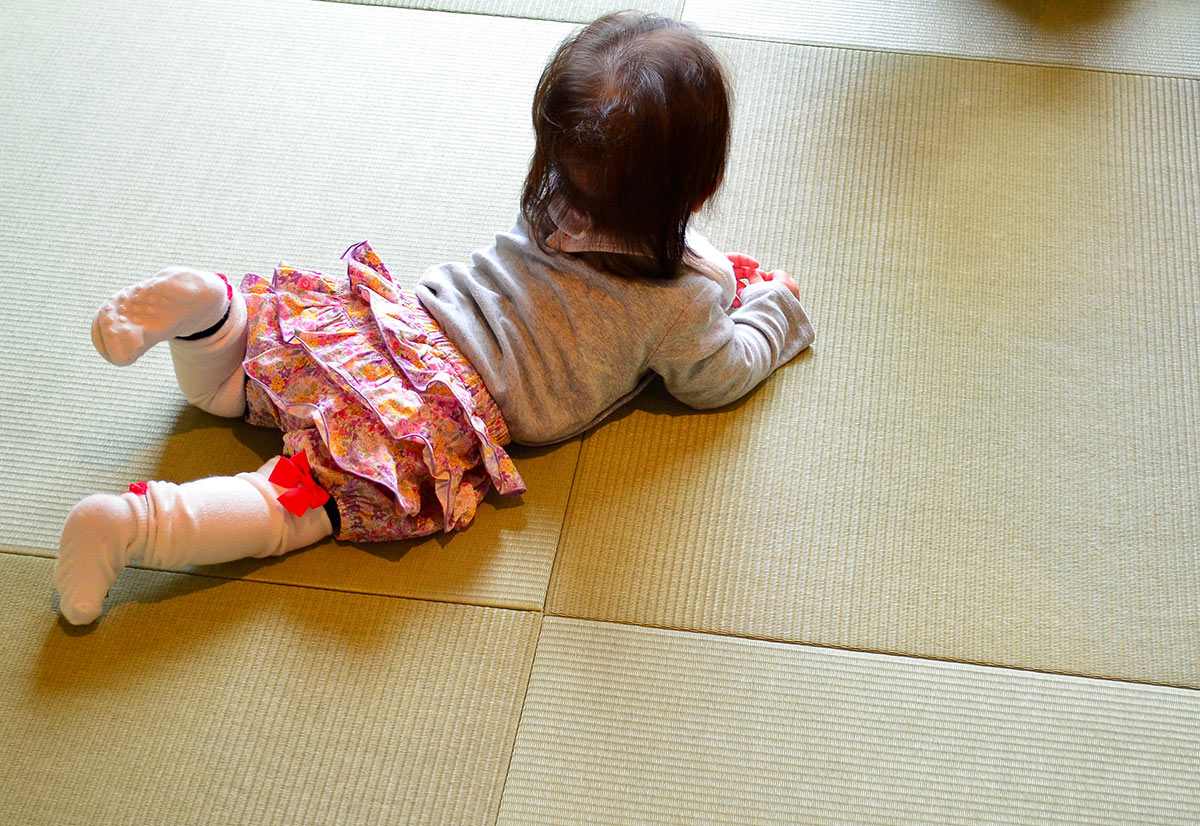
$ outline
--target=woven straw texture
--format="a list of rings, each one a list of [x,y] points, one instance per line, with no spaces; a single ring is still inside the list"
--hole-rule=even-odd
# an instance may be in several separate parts
[[[252,469],[279,451],[279,435],[187,408],[162,349],[121,370],[96,356],[87,332],[94,309],[115,290],[173,263],[264,275],[278,262],[332,270],[345,247],[367,238],[404,285],[430,264],[466,258],[512,222],[532,144],[528,106],[543,63],[561,40],[608,4],[488,0],[371,4],[296,0],[58,1],[0,4],[0,245],[0,347],[10,376],[0,397],[0,823],[667,824],[720,823],[1197,824],[1200,815],[1200,195],[1200,28],[1194,3],[1021,0],[916,3],[675,0],[642,6],[698,23],[727,62],[736,92],[734,148],[722,197],[700,216],[711,240],[794,273],[817,332],[816,344],[739,404],[707,414],[688,411],[654,387],[600,428],[561,446],[512,452],[530,491],[516,503],[489,497],[471,528],[455,536],[372,547],[332,542],[276,560],[174,571],[124,570],[97,625],[74,629],[60,620],[50,581],[64,514],[83,496],[155,477],[179,481]]]

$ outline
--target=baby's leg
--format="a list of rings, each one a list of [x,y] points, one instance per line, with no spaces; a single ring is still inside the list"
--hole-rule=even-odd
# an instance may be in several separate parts
[[[100,354],[107,360],[119,366],[131,365],[153,345],[175,337],[192,335],[211,328],[220,322],[229,306],[230,291],[224,279],[216,274],[178,267],[163,270],[153,277],[118,292],[97,311],[92,328],[93,341]]]
[[[247,309],[244,297],[237,290],[230,290],[228,314],[223,324],[214,332],[201,337],[173,338],[168,342],[178,383],[190,403],[214,415],[236,418],[242,416],[246,408],[245,377],[242,365],[247,347]]]
[[[164,270],[152,278],[120,291],[101,307],[93,320],[92,337],[97,350],[105,359],[120,366],[130,365],[155,344],[168,340],[179,384],[189,402],[213,414],[230,417],[241,416],[245,408],[244,377],[241,366],[245,354],[247,318],[244,298],[229,286],[224,277],[213,273],[177,267]]]
[[[89,624],[99,616],[105,595],[115,580],[117,571],[135,559],[148,566],[162,568],[214,564],[249,557],[259,558],[280,555],[312,544],[333,533],[329,517],[324,508],[315,508],[297,517],[276,500],[284,490],[268,481],[277,459],[273,459],[257,471],[230,477],[212,477],[179,485],[166,482],[147,482],[144,492],[117,495],[97,494],[85,498],[71,511],[64,526],[54,578],[63,616],[73,624]]]

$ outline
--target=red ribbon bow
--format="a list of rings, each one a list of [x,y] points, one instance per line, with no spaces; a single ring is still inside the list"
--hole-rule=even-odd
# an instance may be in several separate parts
[[[310,509],[322,507],[330,498],[329,494],[315,482],[312,476],[306,453],[301,452],[293,457],[281,457],[269,477],[270,482],[281,487],[290,488],[278,497],[280,504],[297,516],[301,516]]]

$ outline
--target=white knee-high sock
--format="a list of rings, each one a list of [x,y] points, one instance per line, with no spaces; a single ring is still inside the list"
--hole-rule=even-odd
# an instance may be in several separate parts
[[[243,558],[280,555],[312,544],[333,533],[328,515],[321,507],[297,517],[276,501],[283,489],[267,481],[277,457],[256,471],[231,477],[211,477],[179,485],[166,482],[148,482],[146,494],[94,495],[83,500],[70,512],[64,527],[53,581],[60,594],[60,611],[71,624],[88,624],[99,616],[105,596],[121,568],[135,559],[150,567],[174,568],[182,566],[215,564]]]
[[[189,340],[173,338],[168,341],[178,384],[190,403],[214,415],[233,418],[240,417],[245,411],[245,378],[242,366],[247,344],[247,310],[245,300],[241,293],[235,290],[231,294],[228,318],[214,334],[201,339]]]

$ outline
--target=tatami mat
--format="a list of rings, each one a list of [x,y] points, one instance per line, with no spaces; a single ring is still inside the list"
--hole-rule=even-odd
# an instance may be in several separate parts
[[[5,629],[0,641],[0,732],[4,757],[0,763],[0,823],[379,823],[491,823],[495,819],[539,626],[539,614],[381,598],[144,571],[134,572],[117,585],[125,599],[88,633],[66,628],[49,608],[50,560],[0,554],[0,581]]]
[[[7,183],[0,190],[0,272],[9,284],[24,284],[0,308],[0,345],[16,378],[0,401],[0,464],[3,549],[52,555],[65,512],[91,491],[121,491],[143,478],[186,479],[253,469],[280,450],[280,434],[229,423],[188,408],[176,386],[165,347],[124,370],[110,366],[93,351],[89,331],[92,312],[111,292],[173,263],[188,263],[237,275],[250,270],[268,275],[278,260],[328,271],[345,270],[338,258],[347,246],[368,237],[396,276],[410,286],[428,264],[463,259],[512,223],[529,148],[528,102],[545,56],[572,27],[561,24],[304,2],[261,2],[231,14],[228,3],[209,0],[166,11],[159,3],[61,3],[0,9],[5,82],[0,89],[0,148]],[[514,451],[530,493],[509,503],[492,496],[481,518],[448,547],[445,539],[366,549],[334,544],[279,561],[230,566],[234,576],[341,589],[523,608],[541,608],[578,452],[578,441],[554,451]],[[496,66],[490,43],[506,42],[514,54]]]
[[[899,3],[892,0],[787,0],[687,0],[682,17],[713,33],[801,43],[1072,66],[1127,72],[1200,77],[1200,4],[1186,0],[926,0]]]
[[[634,0],[624,3],[619,0],[339,0],[341,2],[464,13],[494,15],[585,23],[605,14],[626,9],[637,9],[666,16],[678,17],[685,0]]]
[[[11,823],[838,823],[1200,823],[1197,709],[1200,676],[1200,109],[1191,3],[993,2],[914,4],[648,2],[717,31],[736,83],[735,149],[723,197],[701,219],[713,241],[795,273],[817,331],[817,345],[733,408],[693,414],[655,389],[586,437],[553,448],[513,450],[530,492],[519,500],[488,499],[474,525],[457,536],[375,547],[332,543],[276,560],[179,573],[124,571],[97,626],[75,630],[58,619],[50,577],[62,518],[77,499],[151,477],[181,480],[254,468],[279,450],[279,435],[187,408],[164,350],[117,370],[91,350],[91,313],[112,291],[174,263],[267,275],[278,260],[332,272],[346,246],[367,238],[406,286],[430,263],[463,259],[512,222],[531,146],[529,100],[545,59],[603,0],[417,0],[440,11],[300,0],[122,0],[0,4],[0,273],[10,290],[0,309],[0,348],[10,371],[0,398],[0,822]]]
[[[586,437],[548,604],[552,613],[1200,687],[1200,232],[1200,82],[741,41],[724,43],[739,80],[742,103],[729,190],[709,220],[714,240],[796,273],[816,329],[816,345],[742,403],[716,413],[691,414],[659,394]]]
[[[1031,824],[1187,825],[1200,819],[1200,694],[1192,692],[613,625],[549,618],[544,623],[500,814],[501,826],[575,826],[583,824]]]

